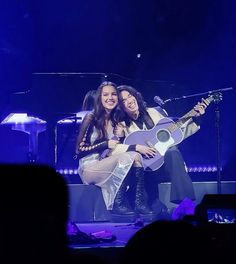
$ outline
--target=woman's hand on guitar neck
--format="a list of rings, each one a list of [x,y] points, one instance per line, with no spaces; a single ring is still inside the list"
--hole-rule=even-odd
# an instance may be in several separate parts
[[[146,158],[152,158],[156,155],[156,151],[157,152],[155,148],[150,147],[143,145],[141,145],[137,144],[136,147],[136,151],[143,155]]]
[[[194,110],[196,111],[196,116],[200,116],[204,114],[205,114],[205,110],[209,104],[210,102],[207,100],[203,98],[202,97],[202,101],[197,103],[198,104],[194,106]]]

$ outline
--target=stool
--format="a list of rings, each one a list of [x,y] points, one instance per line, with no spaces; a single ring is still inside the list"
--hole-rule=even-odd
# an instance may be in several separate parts
[[[84,222],[99,222],[99,221],[103,222],[110,221],[111,218],[110,213],[106,208],[102,193],[101,188],[95,185],[77,184],[68,184],[69,192],[69,219],[73,221],[81,223]]]
[[[195,204],[199,204],[201,202],[205,194],[217,194],[217,182],[215,181],[210,181],[208,182],[193,182],[193,187],[195,192],[196,198]],[[171,185],[170,181],[165,183],[160,183],[158,184],[159,196],[160,201],[164,203],[167,207],[168,208],[172,208],[176,206],[176,205],[170,202],[170,191]],[[236,182],[234,181],[223,181],[221,182],[222,194],[235,194],[236,192]]]

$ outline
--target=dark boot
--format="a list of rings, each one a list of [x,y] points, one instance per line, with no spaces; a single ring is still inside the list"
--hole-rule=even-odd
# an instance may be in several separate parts
[[[134,211],[130,208],[127,197],[127,185],[128,187],[127,181],[127,177],[126,177],[123,182],[118,191],[115,198],[112,211],[113,214],[124,215],[133,215],[134,213]]]
[[[135,212],[137,213],[146,215],[147,214],[152,214],[152,212],[148,206],[147,203],[147,194],[145,188],[144,176],[144,172],[143,168],[138,167],[136,168],[135,169],[136,186],[135,199]]]

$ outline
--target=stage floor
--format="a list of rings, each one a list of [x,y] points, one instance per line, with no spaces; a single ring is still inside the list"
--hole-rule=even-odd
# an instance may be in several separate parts
[[[94,256],[97,260],[97,258],[101,260],[101,263],[111,263],[118,264],[122,262],[122,258],[125,246],[130,238],[139,230],[144,226],[148,224],[147,222],[143,223],[143,226],[137,226],[135,222],[133,223],[126,223],[104,222],[98,222],[94,223],[76,223],[80,231],[84,232],[88,235],[96,233],[99,234],[107,234],[115,237],[115,241],[105,242],[101,242],[93,244],[81,243],[69,244],[69,247],[73,254],[81,256],[81,254],[88,254]]]
[[[140,229],[145,225],[149,223],[145,223],[141,222],[127,223],[117,223],[107,222],[85,223],[77,223],[79,230],[89,235],[93,234],[97,236],[105,236],[109,238],[109,237],[114,236],[114,241],[108,242],[101,242],[94,244],[85,243],[75,244],[70,244],[70,247],[74,249],[85,248],[91,248],[112,247],[124,247],[130,238]]]

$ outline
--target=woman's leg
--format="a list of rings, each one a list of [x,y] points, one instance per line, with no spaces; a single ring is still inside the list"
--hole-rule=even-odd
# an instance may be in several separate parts
[[[147,203],[147,194],[145,186],[145,178],[144,180],[145,175],[143,167],[142,168],[141,163],[140,154],[137,159],[135,159],[133,171],[135,179],[135,199],[134,203],[135,207],[135,212],[139,214],[150,214],[152,213]]]
[[[164,164],[167,176],[171,182],[171,186],[170,201],[174,203],[180,203],[184,198],[188,198],[192,200],[195,200],[195,196],[192,181],[186,170],[185,163],[183,159],[182,155],[179,150],[176,146],[170,148],[169,149],[166,153],[164,159]]]

